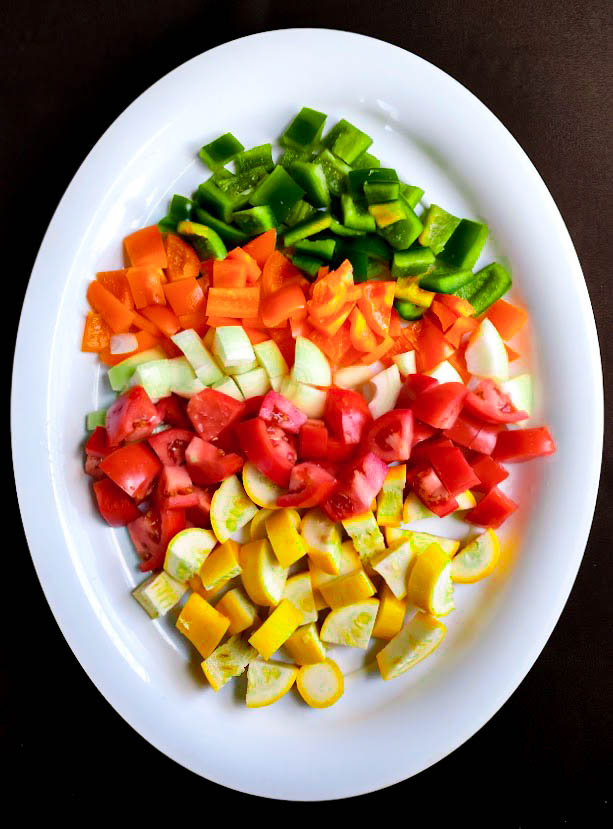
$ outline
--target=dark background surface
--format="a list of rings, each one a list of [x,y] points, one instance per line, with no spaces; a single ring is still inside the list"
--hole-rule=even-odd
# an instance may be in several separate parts
[[[240,0],[234,2],[175,0],[89,3],[10,1],[0,17],[1,152],[5,241],[17,217],[28,217],[22,246],[9,246],[10,283],[20,285],[13,319],[16,328],[22,294],[43,233],[66,186],[95,141],[132,100],[165,73],[196,54],[225,41],[261,30],[308,26],[347,29],[381,38],[419,54],[453,76],[479,97],[513,133],[541,173],[565,219],[581,261],[596,316],[605,367],[605,387],[610,387],[613,360],[611,288],[612,106],[612,4],[606,0],[542,2],[384,2]],[[327,818],[371,806],[394,821],[422,820],[434,828],[462,816],[477,824],[521,826],[587,825],[588,817],[609,815],[612,687],[611,630],[611,500],[613,489],[611,430],[605,436],[605,454],[597,512],[586,554],[568,604],[540,658],[510,700],[469,742],[431,769],[392,788],[345,803],[307,806],[310,818]],[[71,815],[88,817],[106,807],[139,810],[144,821],[163,811],[165,797],[179,819],[205,820],[212,801],[245,820],[297,815],[296,807],[270,803],[220,788],[189,773],[153,749],[115,713],[85,675],[58,630],[38,584],[23,537],[18,535],[6,562],[21,563],[17,572],[4,570],[5,586],[20,602],[4,626],[7,638],[0,666],[2,737],[10,762],[11,791],[25,805],[55,795]]]

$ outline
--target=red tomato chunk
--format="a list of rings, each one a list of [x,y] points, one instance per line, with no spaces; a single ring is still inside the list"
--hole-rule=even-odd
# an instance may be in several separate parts
[[[207,388],[191,398],[187,406],[187,413],[195,430],[203,440],[208,441],[216,437],[223,431],[242,417],[245,409],[245,404],[229,396],[215,390]]]
[[[480,484],[473,487],[475,489],[485,491],[489,490],[507,478],[510,473],[488,455],[479,455],[471,460],[471,464],[475,473],[479,479]]]
[[[436,428],[443,429],[450,429],[454,424],[460,413],[467,390],[464,384],[453,382],[433,386],[420,393],[412,405],[412,409],[415,417]]]
[[[328,443],[328,431],[323,421],[315,419],[309,419],[302,427],[300,431],[299,450],[299,454],[302,459],[311,460],[323,459],[327,457]]]
[[[556,445],[547,427],[523,429],[501,432],[498,436],[495,448],[492,454],[494,460],[504,462],[524,462],[539,457],[553,454],[556,450]]]
[[[259,417],[263,419],[267,424],[279,427],[285,431],[292,434],[298,434],[301,428],[307,421],[308,417],[290,401],[272,389],[267,393],[262,402],[259,412]]]
[[[413,412],[409,409],[397,409],[388,412],[379,417],[370,426],[366,435],[366,445],[368,450],[375,453],[379,458],[388,463],[395,461],[405,461],[410,458],[413,439]]]
[[[152,508],[129,524],[128,529],[133,543],[139,556],[142,560],[140,570],[144,572],[160,569],[163,565],[168,544],[172,538],[186,527],[185,510],[159,510]]]
[[[161,422],[181,429],[190,430],[192,425],[186,413],[186,401],[175,395],[160,399],[156,405],[157,410],[161,420]]]
[[[337,522],[365,511],[369,509],[373,499],[377,496],[384,482],[388,469],[387,464],[370,451],[361,455],[342,470],[340,481],[335,489],[321,506],[331,520]]]
[[[146,438],[152,434],[154,428],[159,425],[161,421],[159,413],[146,392],[140,385],[129,389],[119,396],[107,411],[106,418],[106,428],[110,445],[117,446],[123,442],[135,442]]]
[[[412,489],[425,506],[440,517],[444,517],[458,508],[458,504],[454,496],[452,496],[431,466],[418,471],[414,476],[412,482]]]
[[[439,384],[435,378],[422,374],[410,374],[406,379],[400,391],[396,404],[396,408],[403,409],[411,407],[413,403],[422,392]]]
[[[465,520],[476,525],[488,528],[496,529],[516,510],[518,505],[496,487],[493,487],[477,505],[465,515]]]
[[[209,485],[220,482],[241,469],[244,462],[242,457],[233,453],[228,454],[210,442],[194,437],[187,448],[185,454],[188,473],[196,484],[203,485]]]
[[[281,496],[276,503],[281,507],[289,507],[304,508],[317,506],[329,495],[336,485],[336,479],[318,464],[306,462],[294,466],[290,474],[289,494]]]
[[[526,411],[516,409],[509,396],[502,392],[492,380],[486,379],[480,381],[473,390],[468,393],[464,401],[464,411],[488,423],[511,423],[526,419],[529,415]]]
[[[94,492],[100,513],[106,522],[112,526],[125,526],[139,517],[141,514],[133,500],[121,489],[107,477],[93,484]]]
[[[241,447],[250,462],[254,464],[261,473],[265,475],[278,485],[284,488],[288,487],[292,468],[296,462],[297,454],[291,437],[279,427],[267,425],[261,417],[241,422],[236,428]]]
[[[195,436],[193,432],[184,429],[176,428],[171,428],[152,436],[148,438],[148,442],[164,466],[172,466],[183,465],[185,462],[185,451],[191,440]]]
[[[325,404],[324,419],[331,434],[345,444],[359,444],[366,428],[372,420],[372,416],[364,397],[355,391],[332,387],[328,391]]]
[[[479,479],[472,468],[466,460],[461,450],[455,447],[439,447],[433,448],[430,454],[430,459],[435,472],[451,495],[455,496],[460,494],[480,483]]]
[[[162,468],[161,463],[151,449],[145,444],[130,444],[115,450],[101,462],[100,467],[104,473],[128,495],[134,498],[137,502],[142,500],[149,494],[158,475]]]

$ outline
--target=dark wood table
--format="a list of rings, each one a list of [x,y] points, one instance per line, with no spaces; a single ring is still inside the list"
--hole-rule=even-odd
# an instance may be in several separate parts
[[[266,29],[306,26],[351,29],[405,47],[445,70],[474,92],[507,126],[535,163],[563,214],[583,267],[599,330],[607,383],[610,387],[613,352],[611,249],[612,153],[612,6],[608,0],[483,2],[477,0],[352,2],[345,0],[238,0],[234,2],[111,0],[103,3],[24,0],[7,4],[0,19],[3,120],[0,135],[4,192],[4,251],[9,253],[4,282],[18,287],[14,305],[14,326],[37,248],[60,197],[80,163],[99,136],[136,96],[176,65],[221,42]],[[588,815],[605,816],[610,798],[611,703],[612,699],[611,620],[612,430],[605,435],[605,456],[598,506],[586,554],[568,604],[545,649],[517,691],[489,723],[455,753],[413,779],[355,802],[356,807],[373,806],[396,822],[423,820],[425,826],[443,826],[463,815],[474,824],[525,826],[588,825]],[[14,783],[6,792],[19,794],[22,806],[55,795],[53,815],[60,805],[88,818],[108,805],[116,809],[131,801],[147,821],[167,802],[177,805],[177,820],[206,820],[209,799],[240,809],[239,820],[267,816],[265,802],[224,790],[187,772],[151,747],[120,718],[90,682],[61,636],[40,589],[22,535],[5,552],[5,590],[17,600],[11,616],[5,616],[8,654],[0,663],[4,706],[0,715]],[[329,804],[321,817],[354,804]],[[297,807],[277,804],[292,817]]]

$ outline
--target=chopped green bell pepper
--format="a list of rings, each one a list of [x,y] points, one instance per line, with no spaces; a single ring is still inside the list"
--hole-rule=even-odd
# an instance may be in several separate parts
[[[474,286],[468,296],[464,296],[473,306],[475,310],[474,315],[478,316],[488,309],[491,305],[503,296],[512,287],[512,278],[505,268],[499,263],[495,262],[486,266],[475,275]],[[473,283],[468,283],[463,290],[470,289]],[[455,294],[461,295],[462,289]]]
[[[425,273],[435,264],[435,257],[432,251],[427,247],[422,249],[395,251],[393,255],[393,261],[391,270],[392,276],[397,277],[412,276]]]
[[[398,199],[391,202],[369,205],[368,210],[379,229],[383,229],[388,226],[399,222],[405,218],[405,207]]]
[[[346,177],[351,170],[350,166],[332,154],[328,149],[324,149],[319,154],[315,160],[322,165],[327,180],[330,193],[334,196],[339,196],[343,193]]]
[[[425,191],[421,188],[401,182],[399,186],[400,190],[400,198],[404,200],[413,210],[421,200]]]
[[[177,223],[183,220],[188,220],[190,217],[190,212],[193,206],[193,201],[181,195],[175,194],[172,198],[169,207],[168,216],[176,219]]]
[[[330,231],[336,235],[343,238],[360,237],[365,235],[365,231],[357,230],[350,228],[345,226],[336,220],[334,218],[330,227]]]
[[[304,254],[325,261],[332,261],[334,254],[336,245],[336,241],[330,238],[322,239],[313,240],[302,240],[297,242],[295,246],[296,253]]]
[[[174,233],[176,230],[177,222],[176,218],[172,217],[171,215],[167,215],[158,221],[157,225],[159,229],[162,233]]]
[[[285,220],[288,227],[292,227],[313,215],[317,212],[316,208],[301,198],[300,200],[293,205]]]
[[[348,164],[352,164],[360,155],[370,147],[373,142],[372,138],[344,119],[342,119],[328,132],[323,142],[334,154]]]
[[[460,270],[450,273],[444,270],[439,271],[435,269],[421,278],[419,282],[420,288],[437,293],[454,294],[459,289],[471,282],[474,278],[473,270],[467,269]]]
[[[250,168],[228,178],[223,178],[217,182],[217,187],[221,190],[230,198],[235,209],[239,209],[248,204],[251,196],[255,191],[256,187],[268,176],[266,169],[263,165]]]
[[[392,258],[392,252],[389,246],[383,238],[375,234],[368,234],[352,241],[352,249],[366,253],[368,257],[381,262],[389,262]]]
[[[190,219],[196,222],[207,226],[213,229],[227,245],[234,247],[239,246],[248,241],[248,236],[240,230],[230,225],[215,217],[202,208],[194,205],[190,213]]]
[[[396,171],[391,168],[362,168],[364,169],[351,170],[347,175],[347,180],[348,192],[355,198],[364,198],[365,192],[364,187],[366,182],[383,184],[392,183],[398,184],[398,177]]]
[[[367,280],[368,276],[368,255],[364,252],[355,248],[354,245],[356,240],[347,239],[345,240],[339,240],[336,247],[333,262],[334,267],[338,267],[346,258],[352,264],[355,282],[362,282]]]
[[[233,213],[235,206],[231,198],[217,186],[211,178],[200,184],[194,196],[197,203],[202,207],[210,209],[219,218],[226,223],[231,222]]]
[[[197,223],[189,221],[183,221],[178,224],[177,231],[179,234],[187,237],[201,260],[212,259],[224,259],[227,254],[227,250],[220,236],[210,227]]]
[[[356,200],[348,193],[341,194],[341,202],[343,217],[343,224],[347,227],[357,230],[368,231],[374,231],[376,227],[374,218],[370,214],[364,204]]]
[[[441,259],[449,264],[458,268],[473,268],[477,262],[485,245],[488,235],[488,229],[487,225],[463,218],[439,255]]]
[[[300,149],[308,148],[319,142],[327,116],[323,113],[307,107],[303,107],[295,117],[280,138],[280,143],[284,146]]]
[[[382,166],[380,160],[367,152],[363,152],[352,164],[353,169],[365,169],[378,167]]]
[[[290,247],[299,241],[329,228],[332,222],[332,218],[329,212],[318,212],[317,214],[298,224],[285,233],[283,241],[285,247]]]
[[[261,166],[265,168],[267,172],[271,172],[275,167],[272,155],[272,144],[262,144],[240,153],[236,156],[235,161],[236,168],[239,173],[257,167]]]
[[[249,201],[253,206],[268,205],[273,209],[279,223],[285,220],[293,205],[301,199],[305,194],[304,190],[297,184],[284,167],[277,165],[272,172],[260,182],[250,197]]]
[[[235,158],[240,152],[244,150],[244,146],[230,133],[228,132],[207,145],[204,145],[199,152],[199,156],[204,163],[212,170],[225,165]]]
[[[323,264],[321,260],[313,256],[302,253],[296,253],[290,257],[290,259],[294,265],[312,277],[316,276]]]
[[[297,161],[304,161],[309,162],[313,160],[315,154],[310,150],[300,150],[292,148],[286,148],[279,160],[278,163],[289,171],[291,165]]]
[[[405,250],[413,243],[423,229],[423,225],[412,209],[402,201],[392,202],[369,206],[369,211],[375,215],[379,232],[394,249]],[[395,219],[399,214],[403,216]]]
[[[366,181],[364,184],[364,194],[369,205],[385,202],[393,201],[397,199],[399,194],[399,186],[398,182],[386,182]]]
[[[258,235],[277,226],[277,218],[272,208],[268,205],[261,205],[233,213],[234,219],[244,233],[250,236]]]
[[[416,320],[421,318],[427,309],[423,307],[415,305],[415,304],[407,300],[402,300],[396,299],[394,302],[394,306],[401,317],[406,320]]]
[[[297,183],[305,192],[307,200],[316,207],[329,207],[330,203],[330,193],[325,173],[321,164],[312,163],[301,161],[296,161],[289,169],[290,174]]]
[[[431,204],[427,210],[423,218],[424,228],[418,239],[421,245],[428,247],[437,255],[441,252],[452,235],[460,223],[460,219],[454,216],[435,204]]]

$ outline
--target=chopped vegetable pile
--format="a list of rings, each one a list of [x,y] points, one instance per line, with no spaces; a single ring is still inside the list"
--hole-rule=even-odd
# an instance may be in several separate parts
[[[335,645],[366,649],[373,637],[382,641],[376,657],[382,679],[397,677],[433,651],[446,635],[442,617],[454,610],[454,585],[480,581],[495,569],[501,548],[495,531],[519,506],[500,487],[509,474],[504,465],[555,453],[555,444],[546,426],[522,428],[532,411],[531,375],[510,376],[510,364],[520,356],[508,345],[528,319],[525,310],[501,298],[511,286],[511,275],[496,261],[474,272],[488,235],[488,226],[421,202],[424,192],[370,155],[371,137],[343,119],[322,137],[326,115],[304,107],[280,137],[283,153],[275,163],[271,143],[247,150],[230,132],[201,148],[200,157],[213,173],[190,198],[174,195],[166,218],[125,238],[126,268],[98,273],[90,285],[82,351],[98,353],[116,398],[107,409],[89,413],[85,463],[101,516],[112,526],[126,526],[147,578],[133,594],[152,619],[176,609],[176,628],[200,651],[204,675],[215,691],[247,670],[247,707],[270,705],[296,686],[305,703],[319,709],[333,704],[344,694],[343,674],[327,652]],[[452,515],[480,530],[465,543],[406,527],[421,520]],[[272,659],[282,647],[285,659]]]

